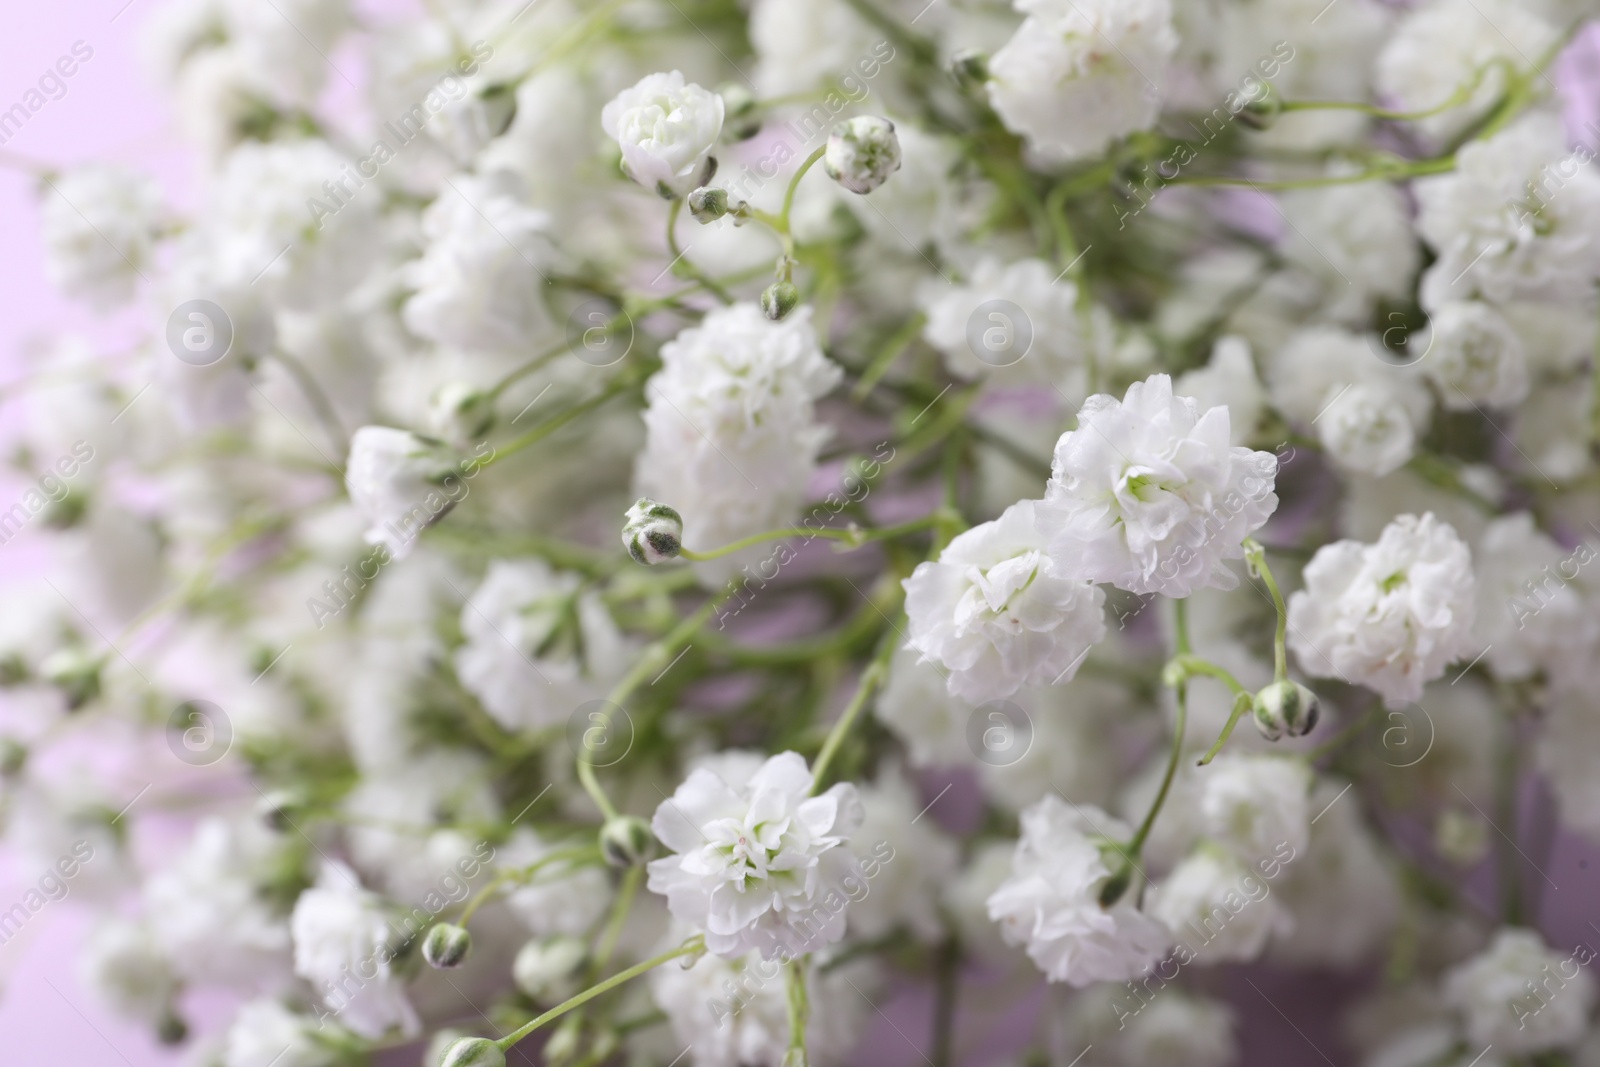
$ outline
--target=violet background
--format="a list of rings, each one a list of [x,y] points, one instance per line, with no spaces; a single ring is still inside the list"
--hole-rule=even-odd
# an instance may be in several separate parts
[[[64,98],[48,102],[0,151],[59,167],[92,160],[122,161],[157,177],[172,205],[187,207],[194,197],[194,161],[177,135],[172,107],[139,62],[138,33],[161,0],[71,0],[15,7],[0,38],[0,112],[18,100],[78,40],[95,52],[69,80]],[[123,1064],[127,1067],[176,1067],[184,1053],[160,1047],[144,1027],[121,1022],[83,988],[76,975],[76,956],[92,913],[70,896],[36,914],[21,935],[0,948],[0,1067],[42,1064]],[[104,352],[125,351],[151,327],[142,308],[101,321],[64,299],[43,278],[35,178],[7,166],[0,175],[0,384],[16,380],[24,370],[24,348],[32,338],[75,332]],[[1284,974],[1261,968],[1221,968],[1204,977],[1240,1010],[1245,1064],[1352,1062],[1339,1036],[1339,1005],[1363,984],[1363,977]],[[1545,936],[1558,947],[1600,942],[1600,848],[1559,833],[1547,857],[1535,857],[1549,882],[1530,872]],[[921,1064],[929,1044],[931,1003],[927,987],[909,984],[879,1002],[869,1033],[865,1058],[884,1067]],[[1566,54],[1558,71],[1574,139],[1595,145],[1600,131],[1587,124],[1600,121],[1600,28],[1591,27]],[[1030,1032],[1042,998],[1036,992],[1001,1014],[961,1021],[961,1063],[982,1064],[1006,1055]],[[0,547],[0,610],[8,610],[5,591],[39,564],[44,549],[26,535]],[[19,899],[43,872],[27,870],[0,844],[0,911]],[[185,1000],[185,1010],[200,1033],[226,1022],[230,1000],[213,995]],[[937,813],[956,830],[976,796],[970,779],[959,779]],[[1541,786],[1529,782],[1524,807],[1534,838],[1549,828],[1550,804]],[[26,399],[0,399],[0,450],[9,448]],[[411,6],[404,0],[376,0],[358,5],[374,15]],[[0,492],[15,497],[26,485],[10,471],[0,473]],[[1493,879],[1485,870],[1470,880],[1475,893],[1491,900]],[[336,52],[333,62],[355,75],[360,65],[355,56]],[[935,774],[922,782],[930,801],[948,782]],[[417,1063],[415,1051],[389,1059],[395,1065]],[[340,79],[331,78],[330,93],[340,95]],[[8,712],[0,695],[0,729]],[[978,978],[966,994],[982,995]]]

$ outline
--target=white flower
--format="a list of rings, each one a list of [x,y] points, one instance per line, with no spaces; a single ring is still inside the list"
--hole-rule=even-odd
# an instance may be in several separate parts
[[[986,902],[1010,876],[1016,845],[1015,841],[990,839],[977,844],[965,864],[941,890],[943,905],[965,947],[987,962],[1022,966],[1023,954],[1007,940],[1001,927],[989,918]]]
[[[1225,754],[1198,772],[1200,812],[1207,835],[1224,845],[1238,860],[1249,865],[1286,852],[1303,853],[1307,845],[1309,829],[1308,793],[1314,776],[1306,764],[1296,759],[1264,755],[1241,756]]]
[[[1327,297],[1326,315],[1341,321],[1361,322],[1370,318],[1374,305],[1383,298],[1398,299],[1408,295],[1420,262],[1420,251],[1411,227],[1409,206],[1398,188],[1387,182],[1366,182],[1284,192],[1280,202],[1287,226],[1283,240],[1284,255],[1302,269],[1322,280]],[[1329,169],[1330,175],[1342,175],[1352,168],[1337,166]]]
[[[1303,669],[1315,677],[1331,677],[1370,688],[1381,695],[1390,708],[1419,699],[1425,683],[1441,676],[1449,662],[1479,652],[1472,640],[1475,588],[1470,551],[1453,529],[1428,513],[1423,516],[1403,515],[1392,521],[1374,545],[1345,540],[1322,546],[1304,570],[1305,588],[1289,598],[1289,641]]]
[[[583,701],[601,698],[609,682],[622,674],[629,648],[596,589],[584,589],[579,574],[556,571],[540,559],[491,561],[483,581],[461,611],[461,627],[467,642],[455,653],[456,670],[463,684],[479,698],[485,709],[507,730],[516,732],[560,725]]]
[[[808,307],[799,308],[779,322],[769,321],[755,303],[739,303],[710,313],[661,348],[662,369],[647,383],[646,444],[637,461],[636,482],[639,494],[671,503],[683,516],[685,546],[702,551],[791,522],[807,496],[807,484],[829,430],[817,423],[813,402],[833,389],[843,372],[821,352]],[[713,582],[737,572],[742,561],[771,556],[771,549],[756,548],[757,556],[740,554],[697,567]]]
[[[321,1028],[314,1019],[292,1012],[276,1000],[256,1000],[243,1005],[227,1033],[223,1063],[225,1067],[331,1067],[339,1061],[339,1051],[320,1036]]]
[[[1237,1062],[1236,1023],[1233,1010],[1221,1001],[1195,996],[1180,988],[1164,986],[1158,976],[1150,976],[1143,988],[1102,984],[1075,995],[1064,1006],[1047,1002],[1045,1026],[1052,1039],[1053,1063],[1068,1064],[1090,1046],[1095,1050],[1081,1062],[1094,1067],[1227,1067]]]
[[[1313,793],[1309,804],[1317,813],[1308,850],[1270,861],[1258,870],[1273,877],[1274,891],[1295,920],[1291,930],[1272,939],[1267,959],[1298,966],[1350,968],[1390,948],[1390,937],[1401,916],[1402,900],[1399,880],[1385,858],[1372,831],[1363,822],[1360,805],[1351,795],[1342,795],[1349,785],[1325,777]]]
[[[638,184],[669,197],[681,197],[707,181],[715,164],[710,162],[712,151],[721,132],[725,106],[721,96],[686,81],[680,71],[653,73],[619,94],[602,110],[601,123],[607,135],[616,139],[621,150],[623,171]]]
[[[1557,41],[1559,31],[1526,6],[1513,0],[1430,0],[1407,11],[1377,56],[1375,71],[1376,88],[1402,111],[1434,110],[1475,84],[1465,103],[1414,121],[1430,140],[1442,143],[1462,132],[1487,113],[1506,90],[1508,75],[1523,75]]]
[[[909,760],[915,766],[965,764],[970,754],[966,739],[967,723],[974,709],[949,693],[944,674],[936,663],[924,661],[914,649],[904,647],[898,650],[891,661],[888,679],[873,706],[874,714],[906,747]]]
[[[1056,684],[1070,679],[1090,648],[1104,637],[1103,590],[1079,578],[1045,554],[1045,541],[1035,521],[1035,501],[1020,501],[995,520],[967,530],[949,543],[936,561],[925,561],[904,582],[909,631],[907,646],[946,669],[949,692],[973,703],[1009,696],[1025,686]]]
[[[706,953],[689,967],[665,966],[650,972],[650,997],[666,1016],[674,1036],[674,1051],[686,1051],[692,1067],[780,1067],[790,1044],[786,967],[752,953],[730,960]],[[859,962],[832,969],[810,968],[806,979],[811,1010],[805,1041],[812,1062],[842,1063],[855,1043],[871,1010],[859,988],[868,982],[871,964]]]
[[[605,870],[598,866],[561,861],[544,864],[532,878],[512,888],[505,897],[510,910],[536,935],[543,937],[558,935],[583,936],[591,930],[610,905],[611,889]],[[503,870],[526,868],[543,860],[562,846],[545,842],[534,830],[520,829],[497,852],[498,865]]]
[[[1293,919],[1271,892],[1270,884],[1250,868],[1231,857],[1203,847],[1186,859],[1154,888],[1146,910],[1166,925],[1175,938],[1194,948],[1198,965],[1257,960],[1272,935],[1292,928]]]
[[[942,937],[944,928],[938,909],[939,892],[959,867],[959,849],[932,818],[920,818],[926,807],[915,785],[893,767],[881,771],[876,781],[860,790],[863,820],[852,839],[852,849],[862,863],[866,878],[865,889],[852,901],[847,918],[852,935],[867,941],[878,940],[904,925],[918,941],[932,945]]]
[[[316,885],[300,893],[291,919],[296,973],[311,983],[326,1006],[352,1031],[371,1040],[396,1027],[407,1037],[415,1037],[422,1027],[393,965],[402,939],[390,925],[391,915],[382,898],[360,887],[350,869],[329,861]]]
[[[1014,7],[1028,16],[1011,40],[990,58],[988,92],[991,103],[1008,128],[1025,136],[1037,157],[1052,162],[1068,162],[1100,155],[1114,139],[1150,127],[1158,114],[1165,84],[1166,67],[1177,46],[1168,0],[1014,0]]]
[[[1509,681],[1528,679],[1541,669],[1554,676],[1568,675],[1589,662],[1600,633],[1600,626],[1585,588],[1574,581],[1596,557],[1595,548],[1586,541],[1570,552],[1537,529],[1531,514],[1519,511],[1493,520],[1479,538],[1477,552],[1477,600],[1474,640],[1486,651],[1484,660],[1497,679]]]
[[[422,531],[446,515],[465,494],[466,484],[457,472],[457,458],[444,444],[402,430],[377,426],[363,426],[352,436],[345,477],[347,492],[370,524],[365,536],[367,543],[385,545],[395,560],[408,557]]]
[[[1474,410],[1481,406],[1511,408],[1526,398],[1529,390],[1528,368],[1521,341],[1508,322],[1491,306],[1477,301],[1449,302],[1431,313],[1432,338],[1420,367],[1438,387],[1440,401],[1446,409],[1461,411]]]
[[[985,257],[975,266],[967,283],[955,286],[931,280],[918,289],[917,302],[927,317],[922,337],[942,354],[949,372],[968,380],[987,376],[1002,383],[1056,384],[1075,396],[1081,394],[1083,357],[1089,344],[1086,327],[1077,307],[1078,288],[1071,280],[1057,278],[1059,271],[1039,259],[1025,259],[1006,264],[993,257]]]
[[[1202,412],[1194,399],[1174,395],[1170,377],[1157,375],[1131,385],[1122,401],[1101,393],[1087,399],[1078,414],[1079,428],[1062,435],[1055,448],[1052,476],[1039,512],[1040,527],[1050,536],[1050,554],[1067,572],[1094,582],[1108,582],[1128,591],[1182,597],[1204,587],[1233,588],[1238,580],[1222,561],[1243,558],[1242,540],[1264,524],[1278,504],[1273,488],[1278,463],[1271,454],[1230,445],[1230,414],[1224,406]]]
[[[1432,307],[1478,295],[1497,303],[1524,298],[1548,302],[1584,300],[1600,275],[1600,244],[1592,236],[1600,227],[1600,175],[1595,174],[1592,152],[1584,147],[1569,152],[1560,115],[1534,111],[1491,136],[1470,141],[1459,150],[1453,172],[1419,180],[1413,184],[1419,205],[1417,231],[1439,256],[1423,279],[1423,306]]]
[[[70,296],[81,298],[100,309],[108,309],[126,302],[133,294],[143,272],[153,269],[153,252],[162,206],[160,187],[148,177],[115,165],[90,165],[68,171],[52,182],[43,204],[41,224],[46,256],[45,270],[51,281]]]
[[[1245,445],[1255,434],[1266,408],[1267,394],[1257,375],[1249,342],[1241,337],[1229,335],[1219,338],[1213,347],[1208,365],[1181,374],[1174,382],[1174,393],[1194,398],[1203,410],[1226,406],[1230,419],[1230,442],[1237,446]]]
[[[1011,876],[988,898],[988,911],[1009,943],[1025,946],[1029,956],[1050,981],[1064,981],[1079,987],[1099,981],[1124,981],[1138,976],[1165,951],[1171,940],[1163,926],[1139,910],[1128,894],[1110,908],[1102,907],[1098,896],[1111,874],[1097,838],[1126,842],[1132,835],[1129,827],[1096,808],[1074,808],[1052,793],[1021,814],[1022,833],[1013,858]]]
[[[223,0],[230,40],[240,49],[243,60],[271,86],[276,100],[286,105],[312,107],[331,67],[327,56],[334,51],[339,36],[349,25],[352,17],[346,0],[277,0],[265,5],[249,0]]]
[[[1592,950],[1580,947],[1572,955],[1552,950],[1534,930],[1506,927],[1499,930],[1489,948],[1446,974],[1443,985],[1444,999],[1459,1013],[1468,1035],[1475,1044],[1491,1044],[1509,1054],[1522,1055],[1573,1045],[1584,1035],[1596,993],[1595,980],[1582,967],[1594,958]]]
[[[902,166],[893,179],[874,192],[870,201],[830,193],[829,204],[842,200],[868,234],[887,247],[911,246],[920,250],[930,245],[949,255],[964,236],[980,224],[995,194],[989,183],[963,176],[964,159],[957,144],[950,137],[928,133],[916,125],[896,118],[895,128],[901,151]],[[793,9],[818,5],[795,5],[778,0],[763,7]],[[1042,342],[1058,340],[1053,334],[1037,338]]]
[[[520,351],[539,344],[552,331],[551,318],[544,304],[547,275],[556,260],[549,240],[550,216],[521,202],[508,178],[456,175],[422,215],[422,232],[428,243],[422,257],[404,266],[402,275],[415,291],[403,307],[403,321],[415,334],[433,341],[476,351]]]
[[[1058,792],[1071,802],[1102,803],[1110,798],[1118,772],[1108,754],[1115,749],[1116,730],[1127,722],[1128,694],[1126,687],[1097,676],[1079,676],[1069,684],[1022,691],[1007,699],[985,703],[970,714],[981,729],[965,733],[970,748],[965,763],[977,758],[982,792],[1004,810],[1020,811],[1047,793]],[[1020,754],[1015,746],[1028,745]]]
[[[1296,331],[1274,355],[1267,377],[1274,404],[1291,419],[1315,432],[1336,463],[1350,471],[1382,477],[1411,460],[1418,440],[1428,425],[1432,402],[1419,375],[1406,368],[1393,366],[1378,357],[1376,342],[1333,327],[1318,326]]]
[[[203,820],[185,852],[147,881],[144,888],[145,911],[178,975],[196,983],[214,983],[241,989],[275,993],[290,981],[290,933],[286,916],[273,907],[265,892],[275,876],[281,878],[292,852],[285,841],[265,829],[257,820]]]
[[[178,984],[162,945],[147,924],[112,917],[102,921],[85,943],[80,961],[81,980],[121,1016],[151,1025],[158,1024],[171,1013]]]
[[[781,0],[754,0],[749,9],[748,36],[757,58],[754,80],[763,98],[805,93],[835,84],[839,76],[881,72],[883,65],[895,60],[898,50],[845,0],[817,0],[799,4]]]
[[[704,932],[708,950],[730,960],[758,950],[764,959],[803,955],[840,939],[844,932],[848,889],[864,880],[859,862],[846,846],[862,820],[862,810],[854,786],[841,782],[819,796],[809,796],[814,782],[803,757],[787,751],[768,759],[748,782],[737,788],[708,769],[695,770],[655,812],[652,831],[675,854],[649,863],[648,889],[666,896],[669,909],[677,920]]]
[[[865,196],[881,186],[901,167],[901,150],[894,124],[880,116],[865,115],[853,117],[837,125],[829,136],[822,162],[829,176],[850,192]]]

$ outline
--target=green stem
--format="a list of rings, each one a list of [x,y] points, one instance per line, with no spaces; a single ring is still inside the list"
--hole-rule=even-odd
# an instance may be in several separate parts
[[[1230,715],[1223,729],[1211,748],[1197,761],[1197,765],[1204,766],[1212,762],[1225,746],[1240,719],[1253,708],[1253,696],[1246,691],[1236,694]]]
[[[286,369],[310,404],[317,418],[336,449],[342,450],[347,446],[348,438],[331,400],[307,368],[297,359],[279,350],[273,350],[268,356]]]
[[[809,1018],[809,1001],[805,976],[806,957],[801,957],[792,961],[787,975],[788,993],[787,1002],[790,1033],[789,1053],[796,1054],[799,1064],[806,1064],[806,1034]],[[792,1060],[787,1055],[784,1062],[787,1066]]]
[[[826,150],[826,144],[814,150],[801,164],[789,182],[777,221],[781,234],[786,237],[790,236],[790,217],[798,186],[803,177],[823,156]]]
[[[900,356],[918,336],[926,323],[926,316],[918,311],[889,337],[880,351],[865,368],[851,393],[852,400],[858,403],[867,397]]]
[[[671,263],[674,270],[681,266],[685,274],[714,294],[725,304],[734,304],[734,297],[719,283],[686,258],[678,243],[675,232],[675,227],[683,209],[684,201],[682,197],[673,199],[670,205],[666,228],[666,241],[672,257]]]
[[[1148,812],[1126,849],[1130,859],[1139,855],[1168,796],[1178,768],[1186,732],[1187,714],[1187,680],[1178,678],[1175,688],[1177,711],[1172,748],[1161,784]],[[1186,599],[1174,600],[1177,652],[1180,657],[1189,654]]]
[[[704,952],[703,937],[696,936],[675,949],[639,963],[595,985],[540,1015],[494,1043],[503,1051],[508,1049],[542,1026],[610,990],[673,960]]]
[[[1274,639],[1275,683],[1287,680],[1286,634],[1287,630],[1287,609],[1278,585],[1266,561],[1264,547],[1253,538],[1246,538],[1243,544],[1248,564],[1254,575],[1259,576],[1268,589],[1277,613],[1277,620]]]
[[[729,555],[756,544],[791,538],[803,538],[808,540],[819,538],[843,542],[854,548],[876,541],[886,540],[927,529],[950,521],[950,516],[940,510],[921,518],[892,526],[873,529],[863,529],[858,527],[828,528],[791,527],[768,531],[750,536],[715,549],[699,552],[683,548],[681,554],[683,558],[693,561],[707,561]]]
[[[474,896],[463,909],[456,921],[457,925],[466,926],[479,908],[490,899],[499,888],[509,882],[529,880],[543,867],[556,863],[587,859],[599,860],[599,853],[595,846],[588,845],[568,849],[558,850],[525,867],[501,871]]]
[[[564,342],[559,345],[545,350],[517,368],[509,372],[488,391],[487,396],[492,403],[511,385],[541,368],[557,357],[569,351],[569,345]],[[612,327],[608,323],[607,330]]]
[[[632,376],[624,375],[615,380],[601,393],[570,408],[538,425],[523,435],[496,449],[495,453],[479,465],[480,471],[544,439],[575,420],[599,408],[612,399],[631,390],[635,384]]]
[[[604,970],[614,952],[634,901],[640,888],[645,871],[643,866],[631,866],[625,872],[620,890],[594,959],[592,974],[595,978]]]
[[[889,627],[882,636],[878,650],[862,675],[855,694],[830,731],[813,765],[813,795],[821,791],[828,767],[859,714],[878,687],[887,680],[889,664],[898,646],[897,624]]]

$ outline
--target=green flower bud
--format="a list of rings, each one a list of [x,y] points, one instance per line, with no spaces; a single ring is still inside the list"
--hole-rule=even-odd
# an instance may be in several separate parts
[[[607,821],[600,832],[599,841],[602,854],[608,863],[617,867],[629,867],[643,864],[654,856],[656,849],[656,839],[644,820],[636,816],[618,816]]]
[[[687,198],[687,206],[692,216],[702,224],[708,224],[726,215],[729,210],[729,198],[726,190],[712,187],[700,187],[691,192]]]
[[[189,1033],[189,1028],[185,1021],[170,1010],[159,1021],[157,1029],[157,1038],[161,1044],[170,1046],[182,1043],[187,1037]]]
[[[901,165],[901,148],[892,122],[879,116],[857,116],[837,125],[830,136],[823,159],[823,166],[830,176],[849,191],[864,195],[881,186]]]
[[[580,966],[587,955],[587,947],[581,939],[571,936],[559,936],[551,938],[531,940],[524,945],[514,960],[512,974],[517,987],[526,995],[536,1000],[562,1000],[576,992],[575,980]]]
[[[1253,701],[1253,718],[1260,733],[1269,740],[1276,741],[1286,737],[1299,737],[1310,733],[1317,724],[1320,708],[1318,699],[1314,693],[1303,685],[1284,679],[1269,685],[1258,692]]]
[[[482,439],[493,424],[495,415],[493,401],[487,392],[461,382],[453,382],[440,387],[433,396],[429,415],[432,428],[438,436],[461,446]]]
[[[681,514],[669,506],[646,498],[640,498],[626,513],[622,539],[634,561],[648,566],[658,564],[677,557],[681,551],[683,526]]]
[[[61,689],[66,697],[69,709],[76,710],[96,698],[101,692],[100,670],[101,661],[79,648],[64,648],[50,655],[40,666],[40,672],[45,680]]]
[[[767,318],[775,321],[783,320],[798,304],[800,299],[799,290],[791,282],[779,280],[761,293],[760,305]]]
[[[760,131],[762,124],[756,98],[750,90],[740,83],[728,82],[719,87],[717,91],[723,100],[725,111],[723,131],[724,136],[736,141],[748,139]]]
[[[982,86],[989,78],[986,56],[976,50],[968,49],[956,53],[949,62],[948,70],[963,90],[971,92]]]
[[[440,1067],[505,1067],[506,1061],[504,1053],[495,1042],[484,1038],[473,1037],[458,1040],[446,1050],[440,1062]]]
[[[273,830],[281,833],[290,831],[297,821],[296,815],[306,804],[304,796],[294,789],[275,789],[262,795],[256,804],[256,814]]]
[[[449,923],[438,923],[430,928],[423,941],[422,949],[424,958],[430,966],[436,969],[452,969],[460,966],[466,959],[472,948],[471,934],[463,927]]]

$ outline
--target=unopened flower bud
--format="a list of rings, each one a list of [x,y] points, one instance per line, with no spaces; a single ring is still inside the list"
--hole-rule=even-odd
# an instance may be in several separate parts
[[[750,138],[760,131],[762,124],[755,96],[748,88],[738,82],[729,82],[720,86],[717,91],[723,100],[725,109],[723,135],[736,141]]]
[[[512,974],[517,987],[533,1000],[562,1000],[576,992],[575,980],[580,966],[587,955],[587,947],[581,939],[564,935],[541,940],[530,940],[519,951],[514,961]]]
[[[20,772],[26,764],[29,754],[29,749],[21,743],[11,738],[0,738],[0,778],[13,776]]]
[[[464,445],[481,439],[494,422],[494,404],[488,393],[462,382],[453,382],[440,387],[433,396],[429,414],[431,426],[436,435],[458,445]]]
[[[1269,88],[1266,96],[1261,99],[1250,102],[1238,112],[1238,117],[1241,122],[1254,129],[1263,130],[1270,128],[1276,121],[1283,110],[1283,99]]]
[[[711,187],[700,187],[691,192],[687,198],[687,205],[692,216],[702,224],[708,224],[721,218],[729,212],[729,198],[726,189]]]
[[[458,1040],[446,1050],[440,1062],[440,1067],[504,1067],[506,1062],[504,1053],[495,1042],[484,1038],[474,1037]]]
[[[988,80],[989,74],[986,56],[975,50],[967,49],[956,53],[949,62],[948,68],[952,76],[963,89],[970,92],[983,85]]]
[[[186,1039],[189,1033],[189,1028],[185,1021],[173,1012],[168,1010],[160,1020],[157,1026],[157,1038],[161,1044],[169,1046],[180,1044]]]
[[[1447,860],[1461,867],[1471,867],[1480,862],[1487,853],[1489,844],[1485,822],[1451,807],[1439,817],[1434,833],[1434,844],[1440,855]]]
[[[41,663],[40,672],[46,681],[62,690],[70,710],[75,710],[92,701],[101,691],[100,660],[81,648],[64,648],[53,653]]]
[[[760,298],[760,305],[767,318],[776,321],[782,320],[798,305],[800,298],[799,290],[792,282],[779,280],[763,291]]]
[[[1260,733],[1269,740],[1276,741],[1286,737],[1301,737],[1311,732],[1317,724],[1320,709],[1318,699],[1314,693],[1303,685],[1287,680],[1282,680],[1269,685],[1258,692],[1253,700],[1253,718]]]
[[[460,966],[466,959],[472,948],[471,934],[463,927],[449,923],[437,923],[429,929],[422,946],[423,955],[428,964],[435,969],[452,969]]]
[[[846,189],[858,194],[867,194],[879,187],[901,166],[901,149],[893,124],[889,120],[876,116],[856,116],[836,126],[830,136],[823,159],[824,168],[831,177]]]
[[[256,812],[269,828],[281,833],[293,829],[297,821],[296,815],[305,805],[305,797],[297,791],[289,789],[275,789],[262,795],[256,804]]]
[[[658,564],[677,557],[682,549],[683,520],[680,514],[670,506],[645,498],[640,498],[626,513],[622,539],[634,561],[648,566]]]
[[[601,852],[607,862],[615,867],[627,867],[641,865],[648,861],[656,852],[656,840],[647,823],[637,816],[617,816],[607,821],[602,828],[599,840]]]

